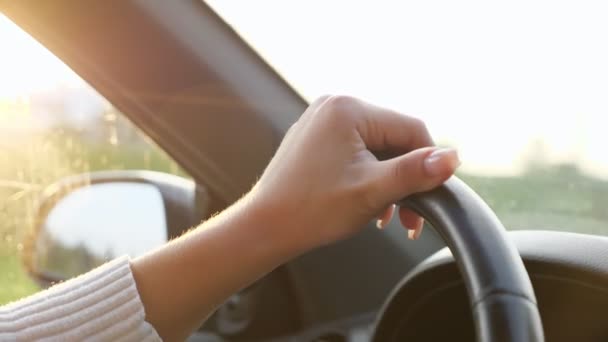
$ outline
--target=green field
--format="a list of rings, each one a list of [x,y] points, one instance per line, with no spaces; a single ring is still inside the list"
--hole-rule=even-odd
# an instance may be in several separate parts
[[[37,291],[38,287],[24,270],[18,255],[15,250],[13,250],[7,246],[2,246],[2,251],[0,254],[0,272],[2,275],[2,281],[0,293],[0,304],[3,304],[33,293]]]
[[[39,290],[39,288],[26,272],[22,262],[23,244],[30,236],[33,220],[42,190],[48,185],[68,175],[100,170],[119,169],[146,169],[187,176],[170,157],[153,144],[137,134],[129,134],[127,139],[115,141],[91,141],[84,138],[80,132],[62,128],[55,128],[48,133],[24,136],[22,141],[14,142],[10,145],[0,145],[0,305],[15,300]],[[122,125],[131,125],[126,122]]]
[[[532,171],[518,177],[483,177],[460,174],[459,176],[473,188],[489,205],[496,213],[507,229],[540,229],[569,231],[593,234],[608,235],[608,211],[604,205],[608,200],[608,182],[586,176],[570,166],[561,166]]]

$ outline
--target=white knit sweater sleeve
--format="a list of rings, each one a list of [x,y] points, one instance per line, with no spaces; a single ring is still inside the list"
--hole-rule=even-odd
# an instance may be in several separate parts
[[[0,341],[158,341],[162,341],[154,328],[145,321],[145,312],[131,270],[128,257],[121,257],[81,276],[54,286],[25,299],[0,307]]]

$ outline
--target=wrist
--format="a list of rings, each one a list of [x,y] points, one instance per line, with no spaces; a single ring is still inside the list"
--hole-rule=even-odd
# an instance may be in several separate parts
[[[246,230],[247,236],[259,246],[262,247],[264,252],[276,258],[281,264],[305,252],[311,248],[303,237],[304,234],[298,234],[303,230],[295,227],[296,223],[290,212],[285,211],[279,203],[275,203],[263,200],[253,192],[243,198],[231,208],[229,209],[241,226]]]

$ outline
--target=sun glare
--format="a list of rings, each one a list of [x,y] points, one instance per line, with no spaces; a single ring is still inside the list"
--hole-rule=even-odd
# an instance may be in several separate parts
[[[553,163],[576,163],[585,170],[608,178],[608,154],[603,152],[608,143],[605,132],[608,83],[608,47],[598,42],[605,41],[608,24],[604,19],[608,6],[599,1],[582,4],[576,2],[558,3],[547,0],[530,3],[520,0],[504,5],[485,5],[472,0],[467,7],[444,0],[440,6],[424,2],[365,2],[349,5],[348,15],[343,15],[344,4],[318,1],[314,7],[308,2],[294,5],[278,0],[267,0],[261,4],[209,1],[265,59],[309,100],[325,93],[346,93],[422,117],[429,125],[437,141],[458,147],[463,157],[463,169],[490,174],[515,174],[521,171],[528,157],[526,151],[540,142],[544,145],[544,158]],[[84,82],[55,56],[4,16],[0,15],[0,118],[6,116],[8,106],[35,93],[65,85],[81,86]],[[282,13],[262,20],[249,14],[256,10],[263,11],[265,5],[268,13]],[[339,17],[342,23],[336,28],[335,19]],[[361,25],[360,20],[364,16],[368,25]],[[316,25],[308,25],[313,16]],[[279,36],[276,27],[283,27]]]
[[[605,131],[608,108],[608,47],[606,43],[608,4],[604,1],[583,1],[519,0],[506,2],[470,1],[372,1],[350,2],[313,0],[293,3],[280,0],[267,0],[259,2],[208,1],[245,39],[309,100],[326,93],[344,93],[420,116],[426,121],[437,141],[457,147],[463,160],[463,168],[470,172],[509,175],[519,173],[529,157],[527,153],[535,146],[543,150],[543,157],[552,163],[575,163],[585,170],[608,178],[608,154],[604,151],[608,141]],[[254,13],[271,13],[261,20]]]
[[[0,99],[7,101],[15,100],[32,93],[61,85],[74,85],[82,82],[78,76],[62,62],[39,43],[0,13],[0,41],[3,47],[0,56]]]

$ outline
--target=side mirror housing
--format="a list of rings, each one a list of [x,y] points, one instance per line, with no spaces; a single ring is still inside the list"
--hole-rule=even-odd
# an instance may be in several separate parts
[[[25,246],[24,261],[31,275],[44,287],[86,272],[111,259],[125,254],[134,257],[161,245],[199,223],[207,212],[209,200],[207,192],[191,180],[168,174],[149,171],[104,171],[71,176],[51,185],[44,191],[34,223],[33,234]]]

